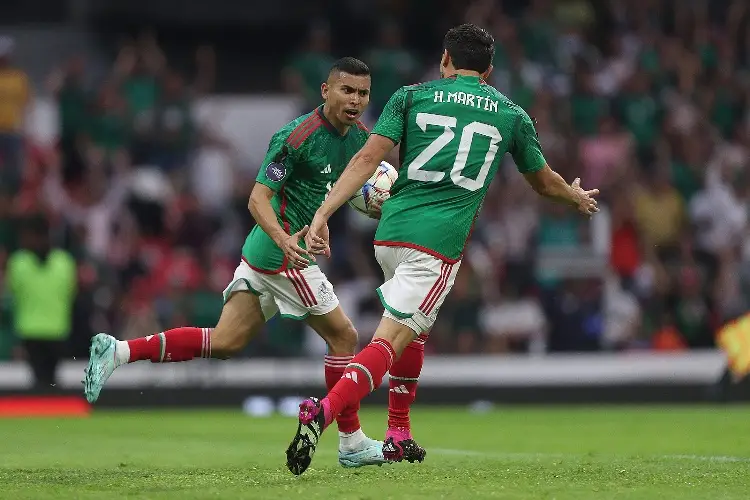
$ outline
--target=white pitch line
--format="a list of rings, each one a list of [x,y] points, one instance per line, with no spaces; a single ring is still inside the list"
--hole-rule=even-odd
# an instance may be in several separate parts
[[[428,455],[430,452],[442,455],[473,457],[482,457],[500,460],[548,459],[578,459],[590,457],[587,455],[567,453],[513,452],[486,452],[471,450],[428,448]],[[645,455],[638,458],[650,458],[663,460],[684,461],[695,461],[729,463],[750,463],[750,457],[714,455],[666,454],[668,455]],[[622,455],[608,457],[612,458],[632,458]]]
[[[727,456],[695,455],[682,455],[679,454],[675,455],[667,455],[659,456],[658,458],[677,460],[702,461],[736,463],[750,463],[750,457]]]
[[[483,457],[492,458],[500,460],[527,459],[549,459],[578,458],[582,455],[555,453],[518,452],[486,452],[471,450],[448,449],[438,448],[427,448],[428,454],[431,452],[443,455]]]

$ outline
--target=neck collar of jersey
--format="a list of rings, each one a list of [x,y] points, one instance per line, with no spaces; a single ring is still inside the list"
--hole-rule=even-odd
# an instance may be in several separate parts
[[[327,118],[324,114],[323,109],[325,105],[320,105],[315,111],[321,120],[323,124],[328,130],[334,134],[339,137],[345,137],[347,134],[340,134],[340,133]],[[348,129],[347,132],[348,135]]]
[[[465,75],[455,74],[450,77],[449,78],[466,80],[479,82],[481,84],[486,84],[486,82],[481,76]]]

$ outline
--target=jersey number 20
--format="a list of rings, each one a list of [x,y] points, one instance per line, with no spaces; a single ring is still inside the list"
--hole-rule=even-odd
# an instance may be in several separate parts
[[[478,122],[471,122],[463,128],[454,163],[450,173],[451,180],[455,185],[474,192],[482,188],[498,150],[498,145],[502,140],[502,136],[496,127]],[[437,171],[421,170],[425,165],[454,139],[455,135],[454,129],[457,124],[457,118],[449,116],[419,112],[416,116],[416,123],[424,133],[429,125],[444,127],[444,132],[425,148],[410,164],[408,168],[408,179],[427,182],[437,182],[445,178],[445,172]],[[462,172],[466,166],[473,138],[475,133],[490,138],[489,148],[476,179],[465,177]]]

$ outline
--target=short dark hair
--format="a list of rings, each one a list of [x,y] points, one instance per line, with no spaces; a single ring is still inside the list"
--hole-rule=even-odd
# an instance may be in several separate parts
[[[344,57],[334,62],[329,73],[329,76],[335,72],[342,72],[357,76],[367,76],[371,74],[370,69],[367,64],[360,60],[353,57]]]
[[[443,46],[451,58],[454,68],[475,71],[482,73],[486,71],[492,63],[495,50],[495,40],[489,32],[473,24],[463,24],[450,29],[445,36]]]

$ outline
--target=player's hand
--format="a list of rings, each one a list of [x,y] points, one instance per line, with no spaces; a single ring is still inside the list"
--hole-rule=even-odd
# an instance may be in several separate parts
[[[305,238],[306,246],[311,253],[320,255],[321,254],[330,257],[329,232],[326,219],[316,214],[313,219],[310,225],[310,229]]]
[[[384,195],[373,195],[370,199],[368,205],[368,215],[372,218],[379,220],[382,215],[382,206],[384,202],[388,199],[388,194]]]
[[[576,178],[571,184],[571,188],[576,192],[576,201],[577,209],[583,214],[590,216],[599,211],[597,200],[595,198],[599,193],[599,189],[585,190],[580,186],[580,178]]]
[[[301,230],[294,234],[285,238],[279,245],[285,256],[290,267],[301,269],[308,267],[310,261],[314,261],[315,259],[313,255],[311,255],[309,251],[304,249],[299,246],[299,240],[307,235],[310,227],[306,225]]]

